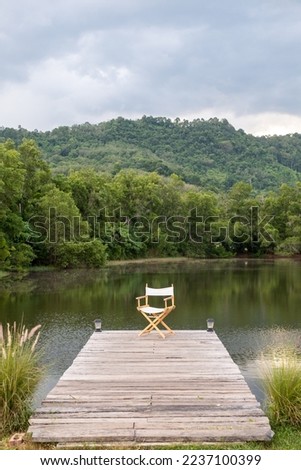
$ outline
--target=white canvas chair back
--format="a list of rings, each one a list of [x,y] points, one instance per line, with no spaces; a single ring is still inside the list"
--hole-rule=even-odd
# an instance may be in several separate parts
[[[173,296],[174,294],[174,288],[173,286],[164,288],[151,288],[146,285],[145,291],[145,295],[148,296]]]

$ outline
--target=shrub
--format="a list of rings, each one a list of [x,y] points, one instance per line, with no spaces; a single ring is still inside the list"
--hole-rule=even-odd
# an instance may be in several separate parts
[[[37,352],[36,347],[39,336],[40,325],[36,326],[29,331],[24,325],[17,326],[15,321],[13,325],[7,324],[5,329],[0,323],[0,418],[1,433],[5,435],[18,431],[22,431],[26,429],[28,425],[28,420],[32,410],[31,405],[33,394],[43,374],[43,369],[39,366],[40,358],[40,353]]]
[[[91,240],[93,241],[81,242],[68,242],[57,244],[56,249],[56,265],[62,268],[79,268],[83,267],[90,268],[97,268],[101,267],[105,264],[107,257],[105,244],[104,246],[100,240]]]
[[[301,366],[296,353],[289,351],[285,351],[277,361],[274,360],[264,371],[263,382],[266,394],[266,405],[268,414],[272,425],[277,426],[286,426],[301,427]]]

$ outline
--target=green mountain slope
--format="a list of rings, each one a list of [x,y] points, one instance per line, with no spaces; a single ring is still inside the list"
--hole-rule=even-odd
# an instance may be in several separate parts
[[[182,177],[184,181],[216,191],[228,189],[237,181],[245,181],[251,183],[256,190],[267,190],[276,188],[283,183],[293,184],[301,179],[301,134],[283,136],[257,137],[247,134],[242,130],[237,130],[225,120],[218,119],[183,121],[177,119],[173,121],[163,117],[144,117],[137,120],[119,118],[94,125],[87,123],[70,127],[60,127],[50,131],[44,132],[5,128],[0,129],[0,142],[10,138],[18,144],[25,138],[34,138],[42,150],[43,157],[50,165],[55,173],[64,173],[86,166],[116,174],[123,168],[132,168],[149,172],[154,171],[166,176],[175,173]]]

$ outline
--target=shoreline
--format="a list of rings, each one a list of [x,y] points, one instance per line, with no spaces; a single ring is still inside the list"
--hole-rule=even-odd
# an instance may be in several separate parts
[[[175,263],[181,264],[184,263],[217,262],[232,262],[243,261],[247,262],[250,261],[254,262],[270,261],[285,261],[289,260],[294,261],[301,261],[301,254],[291,255],[267,255],[260,257],[254,257],[243,254],[235,257],[219,258],[201,258],[179,257],[162,257],[130,259],[116,260],[108,260],[105,265],[96,270],[100,270],[114,267],[132,265],[154,265],[158,264]],[[92,271],[97,268],[78,267],[76,268],[59,268],[52,266],[34,266],[25,270],[19,271],[10,271],[0,270],[0,281],[7,278],[9,276],[15,274],[21,274],[25,275],[30,273],[47,272],[65,272],[77,270],[85,270]]]
[[[77,270],[96,271],[103,270],[120,266],[136,266],[144,264],[151,265],[172,264],[197,263],[229,262],[246,261],[244,262],[253,261],[280,261],[282,260],[301,261],[301,254],[291,255],[267,255],[258,257],[241,254],[243,255],[221,258],[190,258],[183,256],[179,257],[149,258],[125,259],[108,261],[100,268],[88,268],[84,267],[70,268],[58,268],[54,266],[32,266],[26,270],[16,271],[17,270],[10,271],[0,270],[0,282],[8,277],[12,275],[26,275],[31,273],[48,272],[65,272]]]

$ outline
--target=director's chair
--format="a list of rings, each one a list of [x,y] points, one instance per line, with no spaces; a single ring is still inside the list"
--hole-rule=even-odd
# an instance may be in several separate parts
[[[146,284],[145,291],[145,295],[136,298],[137,302],[137,309],[145,318],[148,322],[147,327],[142,330],[139,334],[139,336],[149,333],[154,329],[156,329],[162,338],[165,338],[165,334],[159,329],[159,325],[162,325],[167,332],[168,333],[175,333],[164,321],[169,314],[175,309],[174,298],[174,290],[173,283],[170,287],[160,288],[154,288],[148,287],[148,284]],[[149,306],[149,297],[163,297],[164,304],[161,308]]]

